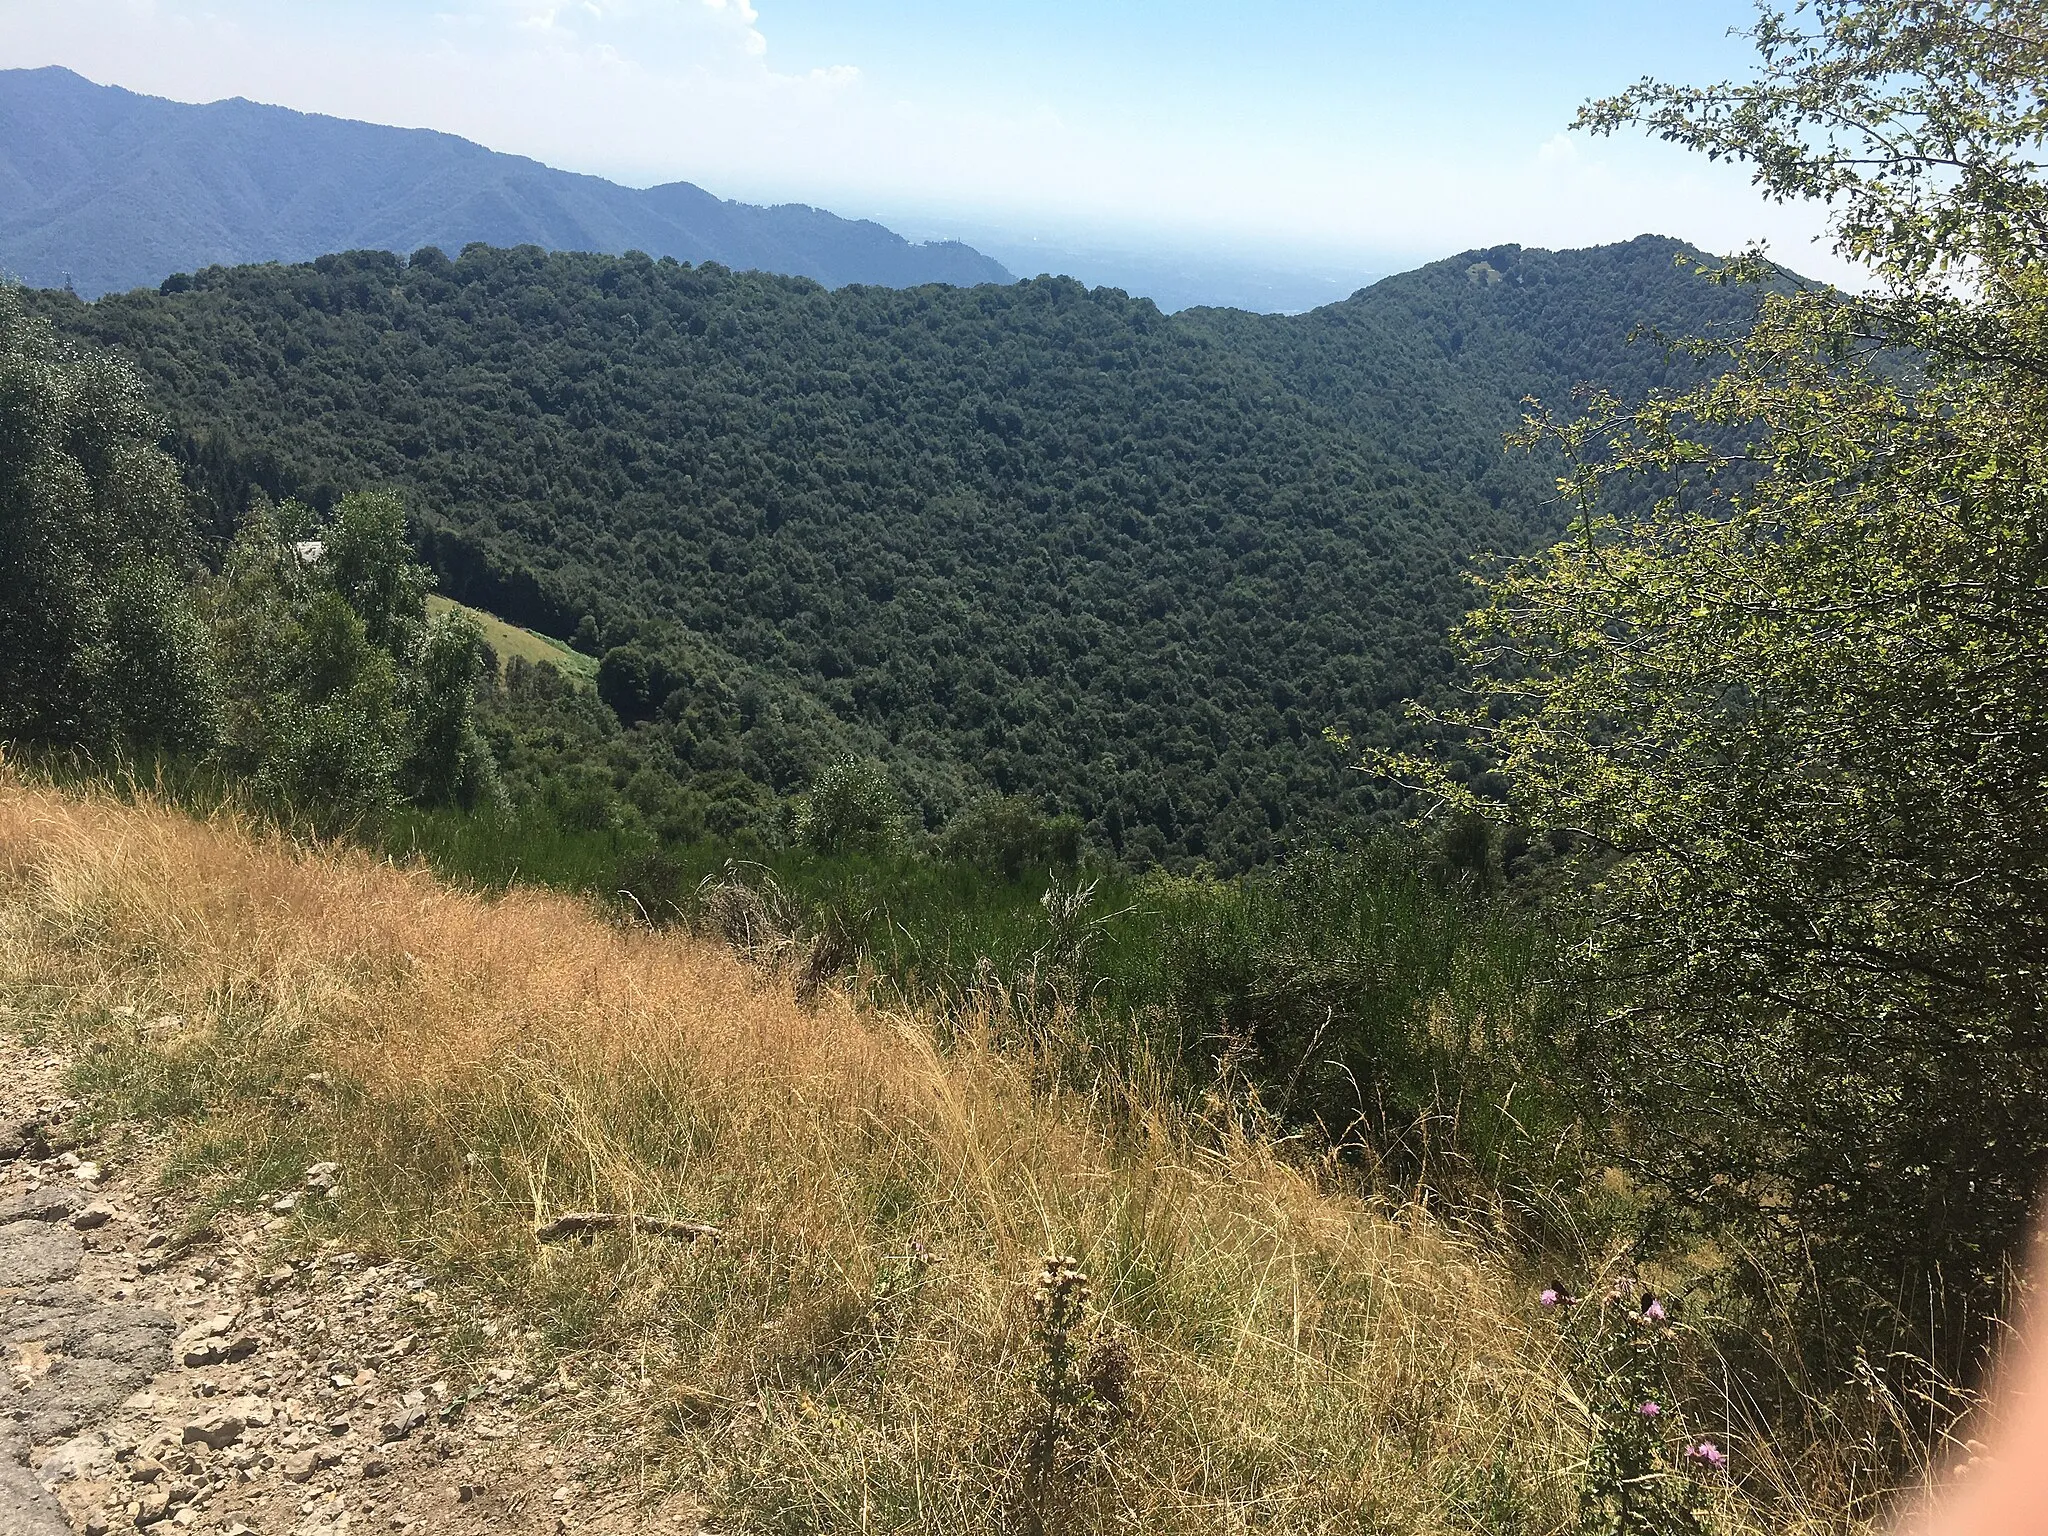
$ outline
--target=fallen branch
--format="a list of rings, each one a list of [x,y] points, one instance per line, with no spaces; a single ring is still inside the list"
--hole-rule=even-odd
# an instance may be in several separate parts
[[[720,1229],[713,1225],[674,1218],[605,1212],[574,1212],[561,1215],[535,1229],[536,1240],[543,1244],[577,1237],[587,1242],[596,1232],[632,1228],[689,1242],[701,1239],[718,1240],[722,1235]]]

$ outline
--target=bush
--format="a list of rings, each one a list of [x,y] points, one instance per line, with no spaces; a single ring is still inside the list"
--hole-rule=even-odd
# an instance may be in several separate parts
[[[1028,798],[991,796],[970,804],[955,816],[938,839],[936,851],[941,858],[968,864],[1007,881],[1015,881],[1027,870],[1068,871],[1079,863],[1083,827],[1077,816],[1046,817]]]
[[[1305,853],[1271,876],[1234,882],[1157,878],[1148,882],[1103,962],[1113,980],[1104,1000],[1170,1022],[1181,1058],[1195,1074],[1218,1060],[1254,1083],[1270,1111],[1289,1121],[1320,1124],[1335,1144],[1363,1136],[1383,1155],[1399,1155],[1415,1128],[1454,1096],[1465,1151],[1497,1161],[1507,1140],[1523,1141],[1502,1108],[1510,1091],[1529,1099],[1518,1111],[1526,1125],[1539,1124],[1547,1063],[1538,1057],[1549,1031],[1537,1015],[1549,953],[1545,932],[1517,908],[1483,900],[1433,877],[1427,849],[1390,837],[1354,851]]]
[[[196,757],[211,749],[216,738],[220,702],[212,640],[194,609],[189,584],[165,562],[152,562],[125,566],[111,579],[101,640],[88,671],[90,689],[115,738],[135,748]]]
[[[622,724],[633,725],[652,718],[679,682],[664,658],[636,646],[621,646],[608,651],[600,662],[597,685],[600,698],[614,710]]]
[[[792,839],[798,845],[816,853],[829,854],[883,850],[903,842],[906,832],[903,804],[885,768],[876,760],[847,757],[827,767],[817,778],[808,795],[800,798],[792,809]]]
[[[2040,508],[2048,413],[2042,370],[2048,185],[2038,153],[2039,30],[2001,24],[2008,8],[1911,0],[1827,0],[1764,13],[1758,74],[1707,90],[1646,82],[1584,114],[1594,128],[1642,127],[1720,159],[1746,160],[1774,196],[1826,205],[1841,252],[1867,269],[1852,293],[1797,284],[1750,258],[1717,275],[1761,284],[1757,319],[1707,381],[1633,404],[1594,393],[1563,419],[1533,416],[1524,441],[1558,450],[1581,525],[1551,551],[1496,568],[1459,634],[1474,691],[1447,719],[1498,765],[1528,825],[1571,829],[1591,914],[1578,951],[1595,1002],[1575,1052],[1591,1127],[1688,1244],[1743,1252],[1760,1304],[1789,1315],[1825,1378],[1931,1355],[1935,1378],[1968,1378],[1985,1363],[2048,1169],[2048,1058],[2042,958],[2048,951],[2048,730],[2048,526]],[[1422,768],[1452,805],[1483,808],[1449,763]]]

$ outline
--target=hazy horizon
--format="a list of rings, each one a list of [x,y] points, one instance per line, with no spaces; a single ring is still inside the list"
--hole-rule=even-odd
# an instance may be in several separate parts
[[[453,133],[492,148],[638,187],[685,179],[736,202],[809,204],[887,224],[915,238],[960,237],[1002,260],[1037,247],[1107,268],[1209,268],[1298,297],[1480,245],[1588,246],[1656,230],[1720,251],[1764,239],[1788,265],[1839,281],[1847,270],[1812,239],[1815,218],[1761,200],[1743,172],[1640,139],[1595,140],[1565,131],[1579,102],[1650,72],[1700,81],[1748,69],[1749,43],[1726,34],[1754,13],[1738,0],[1654,12],[1608,0],[1568,0],[1537,15],[1501,0],[1473,0],[1428,10],[1322,0],[1259,12],[1218,0],[1135,0],[1111,13],[1070,0],[964,7],[900,0],[322,0],[286,11],[258,0],[0,0],[0,68],[62,65],[96,81],[186,102],[237,96],[311,112]]]

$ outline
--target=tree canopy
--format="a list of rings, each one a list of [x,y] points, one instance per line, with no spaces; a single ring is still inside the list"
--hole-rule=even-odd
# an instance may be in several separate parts
[[[323,525],[295,502],[277,510],[261,497],[250,508],[217,574],[200,561],[202,539],[176,464],[158,446],[165,430],[133,369],[106,353],[65,342],[0,290],[0,600],[0,739],[102,759],[158,755],[221,765],[277,805],[333,824],[405,801],[474,803],[495,794],[495,766],[473,718],[482,638],[458,620],[429,625],[424,600],[433,578],[411,553],[403,504],[389,493],[347,496]]]
[[[1333,722],[1363,736],[1396,728],[1402,702],[1444,678],[1463,565],[1475,551],[1538,546],[1561,526],[1541,477],[1500,452],[1522,395],[1604,375],[1657,384],[1672,365],[1658,346],[1628,347],[1635,324],[1714,330],[1746,325],[1753,296],[1703,283],[1676,265],[1677,243],[1650,240],[1562,255],[1505,247],[1433,266],[1310,316],[1163,315],[1150,303],[1052,278],[1006,288],[826,291],[807,281],[648,260],[470,248],[459,259],[353,254],[303,266],[208,270],[164,293],[36,301],[68,331],[117,347],[150,377],[195,476],[234,515],[252,485],[326,510],[347,487],[401,487],[420,526],[423,552],[453,596],[554,635],[617,651],[605,692],[656,741],[643,760],[702,798],[733,808],[802,791],[818,762],[848,754],[884,760],[927,826],[991,792],[1081,816],[1097,844],[1131,861],[1254,865],[1290,846],[1350,833],[1394,804],[1321,741]]]
[[[2048,1076],[2042,990],[2048,943],[2048,502],[2048,349],[2041,97],[2048,40],[2036,7],[1946,0],[1820,0],[1792,15],[1761,11],[1757,78],[1709,89],[1645,83],[1583,114],[1597,132],[1638,122],[1698,151],[1746,160],[1770,195],[1825,202],[1842,252],[1867,266],[1870,291],[1774,290],[1712,381],[1631,401],[1604,393],[1580,416],[1531,419],[1529,439],[1562,445],[1576,465],[1561,485],[1581,517],[1564,543],[1491,574],[1459,638],[1476,690],[1447,722],[1482,744],[1510,779],[1518,814],[1578,833],[1598,875],[1598,913],[1583,950],[1612,1002],[1587,1043],[1629,1162],[1697,1207],[1735,1216],[1822,1312],[1894,1307],[1944,1353],[1981,1338],[2048,1167]],[[1646,518],[1612,516],[1615,489],[1649,482],[1660,493]]]
[[[207,643],[187,599],[194,550],[176,465],[157,447],[162,428],[134,371],[109,355],[61,343],[46,324],[26,316],[17,295],[0,288],[0,571],[0,737],[42,745],[82,746],[103,752],[187,747],[209,739],[213,712]]]

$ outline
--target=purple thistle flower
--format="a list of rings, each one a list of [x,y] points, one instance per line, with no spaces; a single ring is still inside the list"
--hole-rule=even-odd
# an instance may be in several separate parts
[[[1688,1457],[1716,1471],[1725,1471],[1727,1464],[1726,1454],[1711,1440],[1702,1440],[1689,1447],[1687,1453]]]
[[[1653,1420],[1661,1415],[1661,1407],[1656,1401],[1645,1401],[1640,1405],[1638,1412],[1645,1420]]]
[[[1660,1301],[1653,1298],[1649,1301],[1642,1314],[1645,1321],[1654,1324],[1660,1324],[1666,1320],[1666,1313]]]
[[[1539,1296],[1539,1304],[1546,1309],[1553,1309],[1559,1305],[1562,1299],[1560,1294],[1555,1288],[1547,1288]]]

